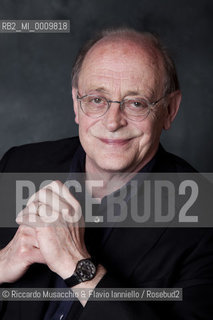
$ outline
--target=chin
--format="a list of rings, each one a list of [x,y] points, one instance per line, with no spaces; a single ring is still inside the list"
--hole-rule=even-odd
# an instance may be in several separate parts
[[[106,159],[103,161],[99,161],[98,165],[102,170],[110,172],[122,172],[126,171],[127,173],[128,169],[127,168],[129,167],[128,163],[127,163],[123,161],[118,161],[118,159]]]

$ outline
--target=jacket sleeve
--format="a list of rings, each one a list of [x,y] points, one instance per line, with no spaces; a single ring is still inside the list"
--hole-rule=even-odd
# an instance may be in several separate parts
[[[196,285],[183,288],[183,301],[169,302],[165,302],[157,301],[159,302],[119,301],[88,301],[85,307],[80,314],[79,320],[95,319],[95,317],[105,320],[109,319],[114,320],[118,319],[127,320],[138,320],[142,319],[147,320],[159,320],[163,319],[186,320],[195,320],[199,319],[206,320],[212,320],[213,315],[212,298],[213,284],[207,283],[202,285]],[[99,287],[107,288],[107,286],[112,280],[107,276],[102,281]],[[71,319],[71,317],[67,319]]]
[[[106,319],[115,320],[119,319],[126,320],[140,320],[138,319],[151,320],[169,319],[178,320],[195,320],[199,319],[206,320],[213,320],[213,301],[212,297],[213,287],[213,230],[209,228],[206,228],[206,232],[200,240],[198,245],[183,259],[181,266],[177,266],[178,270],[179,270],[175,280],[174,278],[172,288],[183,288],[183,296],[182,301],[154,301],[150,302],[142,301],[88,301],[85,307],[81,309],[79,320],[97,319],[106,320]],[[106,274],[99,283],[97,288],[118,288],[123,286],[109,274]],[[140,280],[140,266],[138,266],[136,273]],[[143,284],[138,283],[138,287],[143,287]]]
[[[117,319],[128,320],[135,320],[144,319],[155,320],[159,320],[159,318],[154,307],[153,309],[149,304],[145,302],[131,301],[110,301],[104,300],[106,301],[88,301],[86,305],[81,314],[80,320],[99,318],[103,320],[109,319],[113,320]],[[114,278],[107,273],[103,278],[98,284],[97,288],[120,288],[121,284]]]
[[[12,150],[16,147],[12,147],[14,148],[9,149],[3,156],[0,162],[0,173],[4,172],[5,169],[7,165],[8,159],[9,159],[11,154],[14,151]],[[1,310],[2,312],[3,305],[2,301],[0,301],[0,316],[1,314]],[[6,285],[0,285],[0,287],[4,287]]]

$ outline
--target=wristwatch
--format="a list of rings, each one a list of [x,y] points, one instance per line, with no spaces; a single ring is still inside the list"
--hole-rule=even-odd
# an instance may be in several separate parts
[[[86,258],[88,259],[83,259],[77,262],[76,268],[72,276],[64,280],[65,282],[68,287],[72,287],[82,282],[83,282],[91,280],[95,277],[97,269],[97,263],[91,258]]]

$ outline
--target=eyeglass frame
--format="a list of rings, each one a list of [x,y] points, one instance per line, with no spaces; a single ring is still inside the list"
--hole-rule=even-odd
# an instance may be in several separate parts
[[[123,103],[124,105],[125,100],[132,100],[130,99],[124,99],[120,101],[117,101],[109,100],[106,98],[102,96],[98,96],[103,99],[106,100],[108,106],[105,112],[101,115],[96,117],[92,117],[87,114],[86,114],[81,105],[81,100],[86,97],[89,96],[96,96],[95,94],[87,95],[87,94],[81,97],[80,96],[79,92],[77,92],[77,96],[76,97],[79,102],[80,100],[80,105],[81,109],[85,115],[86,115],[91,118],[95,119],[103,117],[107,112],[109,109],[111,105],[111,103],[119,103],[120,105],[120,110],[124,110],[122,107]],[[151,110],[151,107],[155,106],[156,104],[165,98],[170,94],[168,93],[166,93],[166,94],[154,102],[151,102],[151,103],[144,98],[140,98],[143,100],[147,103],[149,109],[147,113],[143,119],[139,120],[138,119],[136,120],[131,119],[129,120],[136,121],[141,121],[145,119],[149,114]],[[129,119],[127,115],[126,117]]]

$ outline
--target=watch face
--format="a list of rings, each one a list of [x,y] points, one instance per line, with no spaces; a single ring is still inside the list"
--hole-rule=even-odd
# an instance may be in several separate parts
[[[83,259],[78,262],[76,269],[76,273],[82,282],[93,279],[96,273],[96,267],[94,263],[89,259]]]

